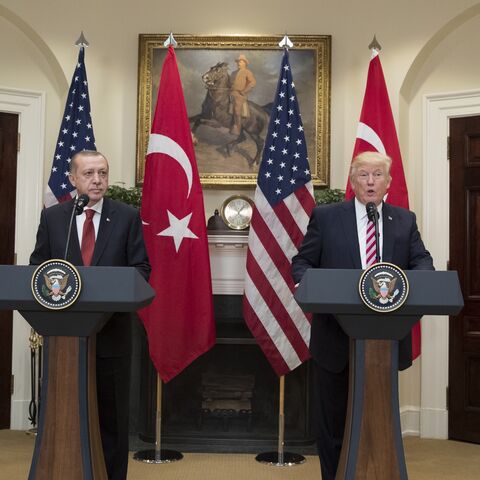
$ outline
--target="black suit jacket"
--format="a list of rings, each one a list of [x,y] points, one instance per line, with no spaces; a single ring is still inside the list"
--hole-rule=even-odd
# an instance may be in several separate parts
[[[137,268],[147,280],[151,270],[143,239],[143,230],[138,211],[130,206],[105,197],[91,266],[132,266]],[[70,218],[74,200],[56,205],[42,211],[37,236],[35,248],[30,258],[30,264],[36,265],[53,258],[63,258],[64,256]],[[127,313],[116,313],[112,317],[97,335],[97,356],[113,357],[130,353],[131,335],[131,316]],[[75,219],[73,222],[69,250],[66,259],[76,266],[83,266]]]
[[[307,231],[298,253],[292,260],[292,274],[294,281],[298,284],[307,268],[349,269],[362,269],[358,238],[354,199],[336,204],[316,207],[313,211]],[[425,248],[418,230],[414,213],[402,208],[383,203],[382,209],[383,231],[383,261],[395,264],[401,268],[410,270],[417,269],[434,270],[433,262],[429,252]],[[313,357],[323,368],[335,372],[343,371],[348,361],[349,342],[348,338],[332,315],[315,315],[313,319],[310,344],[310,350]],[[404,369],[411,365],[411,338],[409,334],[400,344],[400,369]]]

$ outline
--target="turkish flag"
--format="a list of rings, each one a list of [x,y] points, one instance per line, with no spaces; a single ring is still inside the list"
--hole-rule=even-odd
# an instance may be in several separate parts
[[[210,267],[203,198],[180,77],[173,47],[169,47],[163,66],[154,118],[147,151],[141,210],[145,241],[152,268],[150,283],[156,293],[154,301],[139,312],[148,336],[150,356],[162,380],[167,383],[199,356],[214,346],[216,336],[214,318]]]
[[[369,67],[365,95],[359,122],[354,150],[352,159],[364,151],[376,151],[388,155],[392,160],[391,171],[392,181],[386,199],[387,203],[409,209],[408,194],[398,140],[387,89],[379,56],[378,51],[373,49]],[[421,347],[421,338],[420,321],[412,328],[412,358],[416,359],[420,355]],[[352,198],[354,194],[348,180],[346,190],[346,199]]]

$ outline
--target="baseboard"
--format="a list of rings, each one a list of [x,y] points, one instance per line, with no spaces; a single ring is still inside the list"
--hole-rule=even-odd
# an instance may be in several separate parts
[[[434,408],[421,408],[420,434],[421,438],[440,439],[448,439],[448,412],[446,409]]]
[[[11,430],[27,430],[33,427],[32,426],[28,419],[28,409],[30,401],[28,400],[13,400],[11,404]]]
[[[420,408],[415,406],[405,406],[400,408],[400,417],[402,432],[402,436],[420,436]]]

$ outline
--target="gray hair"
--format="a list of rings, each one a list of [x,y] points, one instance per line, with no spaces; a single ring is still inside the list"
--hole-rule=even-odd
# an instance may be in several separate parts
[[[92,150],[83,150],[74,154],[71,160],[69,168],[69,173],[72,174],[74,173],[77,167],[76,166],[76,159],[81,156],[92,157],[100,156],[106,160],[108,165],[108,161],[106,158],[101,152]]]

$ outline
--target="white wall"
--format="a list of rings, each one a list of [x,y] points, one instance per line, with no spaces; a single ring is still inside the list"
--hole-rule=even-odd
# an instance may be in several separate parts
[[[423,180],[422,99],[424,94],[477,88],[480,82],[475,53],[480,37],[478,26],[479,3],[473,1],[461,0],[388,1],[382,0],[347,1],[305,0],[294,5],[286,0],[245,1],[233,11],[232,4],[215,0],[200,2],[159,2],[155,0],[136,2],[105,0],[46,0],[35,2],[27,0],[0,0],[0,86],[45,92],[45,138],[44,181],[47,179],[66,95],[78,52],[74,43],[82,29],[91,45],[86,54],[93,120],[98,149],[107,155],[111,163],[111,182],[123,181],[132,186],[135,176],[138,34],[165,32],[199,34],[290,34],[332,34],[331,145],[331,186],[344,188],[364,91],[370,53],[367,48],[375,32],[383,47],[381,58],[400,139],[412,206],[418,213],[420,228],[429,212],[423,209]],[[418,364],[401,376],[401,398],[407,430],[418,433],[420,404],[420,368]],[[205,190],[206,215],[210,215],[233,190]],[[432,239],[431,250],[435,252],[435,242],[443,242],[442,238]],[[39,212],[32,212],[31,221],[36,224]]]

